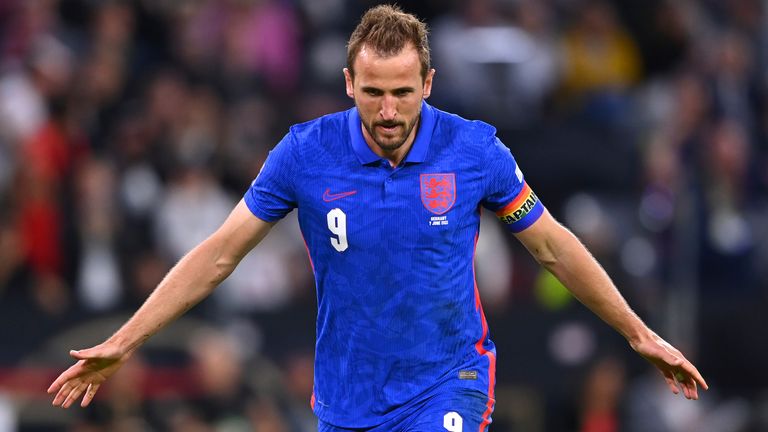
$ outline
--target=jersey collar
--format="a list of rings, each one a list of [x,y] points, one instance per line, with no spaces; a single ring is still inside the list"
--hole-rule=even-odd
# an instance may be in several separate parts
[[[434,108],[422,100],[422,107],[420,117],[420,121],[414,143],[403,161],[407,163],[417,163],[424,162],[427,152],[435,124],[435,117]],[[364,139],[361,127],[361,121],[356,107],[351,109],[348,118],[348,124],[352,147],[361,164],[368,164],[379,161],[382,159],[372,151]]]

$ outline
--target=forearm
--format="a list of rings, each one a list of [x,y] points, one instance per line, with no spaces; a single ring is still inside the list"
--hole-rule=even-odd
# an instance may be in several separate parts
[[[124,324],[107,342],[116,345],[122,351],[126,353],[133,351],[149,338],[209,295],[234,269],[235,264],[222,259],[219,246],[216,240],[208,239],[192,250],[175,265],[129,321]]]
[[[221,227],[211,236],[192,250],[175,265],[145,302],[128,322],[117,331],[107,342],[123,353],[128,353],[134,350],[155,333],[205,298],[233,271],[242,258],[266,236],[272,224],[255,217],[241,200]]]
[[[81,406],[88,406],[101,385],[125,363],[139,346],[150,337],[206,297],[230,274],[245,255],[262,240],[273,224],[260,219],[252,214],[242,199],[219,229],[185,256],[172,269],[136,313],[108,340],[91,348],[70,351],[70,355],[79,361],[58,376],[48,389],[48,393],[57,393],[52,404],[67,408],[85,392]]]
[[[650,331],[630,307],[602,267],[574,235],[563,228],[565,232],[560,234],[558,241],[550,246],[551,254],[551,259],[541,263],[551,272],[572,292],[574,296],[603,320],[614,328],[633,344],[647,336]]]
[[[540,220],[517,236],[537,261],[545,267],[561,281],[573,294],[579,300],[596,314],[620,333],[634,346],[652,335],[651,331],[632,310],[601,266],[575,236],[545,211]]]

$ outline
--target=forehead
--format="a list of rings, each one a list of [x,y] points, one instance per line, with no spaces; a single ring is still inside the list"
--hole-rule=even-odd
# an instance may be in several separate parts
[[[417,52],[414,46],[410,44],[404,47],[396,56],[380,56],[373,50],[364,45],[359,52],[354,62],[355,84],[362,86],[372,86],[382,88],[404,86],[419,86],[421,81],[421,63]]]

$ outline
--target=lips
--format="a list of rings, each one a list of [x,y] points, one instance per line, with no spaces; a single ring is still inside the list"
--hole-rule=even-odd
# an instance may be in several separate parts
[[[377,127],[386,132],[395,132],[398,128],[402,126],[401,124],[388,125],[378,124]]]

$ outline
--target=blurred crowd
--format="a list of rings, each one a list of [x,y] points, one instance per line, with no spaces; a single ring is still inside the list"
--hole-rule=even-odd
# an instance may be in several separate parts
[[[215,294],[149,343],[87,409],[53,410],[43,389],[69,362],[67,351],[97,343],[130,315],[182,255],[212,232],[223,220],[257,174],[267,154],[292,124],[353,106],[342,88],[347,37],[372,0],[1,0],[0,5],[0,431],[315,431],[310,405],[316,304],[312,274],[294,215],[279,223]],[[430,102],[436,107],[494,124],[546,206],[588,245],[641,316],[696,363],[712,388],[696,403],[672,397],[662,382],[622,340],[581,306],[491,219],[483,222],[477,262],[479,284],[499,355],[495,431],[768,431],[768,343],[768,141],[768,4],[760,0],[431,0],[397,2],[428,22],[436,77]]]

